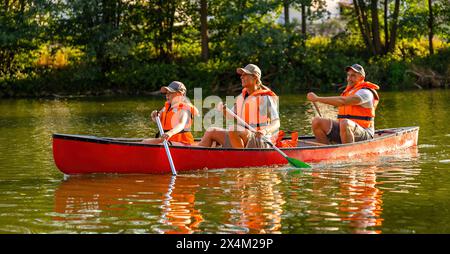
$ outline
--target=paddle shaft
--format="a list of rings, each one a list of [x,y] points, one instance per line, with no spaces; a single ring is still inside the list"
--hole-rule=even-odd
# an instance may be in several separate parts
[[[257,132],[255,129],[244,121],[238,116],[224,105],[224,109],[225,109],[227,113],[234,117],[239,123],[243,125],[251,131],[255,133]],[[262,139],[273,148],[278,152],[284,157],[287,159],[288,157],[286,154],[277,147],[269,140],[264,136],[262,136]]]
[[[163,144],[165,148],[166,154],[169,161],[170,167],[173,175],[177,175],[177,174],[172,158],[168,145],[168,143],[166,139],[164,139]],[[164,131],[163,129],[160,121],[159,114],[158,115],[156,118],[156,122],[160,132],[161,137],[164,133]]]
[[[315,109],[317,114],[321,117],[322,117],[322,115],[318,106],[316,102],[312,102],[313,105]]]

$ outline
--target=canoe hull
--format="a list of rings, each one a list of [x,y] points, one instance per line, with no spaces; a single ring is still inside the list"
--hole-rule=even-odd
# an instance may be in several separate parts
[[[60,171],[67,174],[113,173],[128,174],[159,174],[172,173],[169,164],[163,145],[156,145],[142,144],[134,142],[89,136],[53,134],[53,152],[55,164]],[[378,156],[395,152],[417,146],[419,127],[414,127],[382,130],[383,135],[372,140],[343,145],[309,146],[294,148],[285,148],[281,149],[289,156],[307,162],[326,162],[352,160],[359,158]],[[170,148],[173,160],[178,172],[193,170],[229,168],[257,167],[279,165],[283,165],[288,162],[273,149],[233,149],[171,146]]]

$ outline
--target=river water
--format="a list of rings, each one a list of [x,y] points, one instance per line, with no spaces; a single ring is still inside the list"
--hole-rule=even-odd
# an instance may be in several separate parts
[[[313,169],[295,172],[287,168],[254,168],[201,171],[180,174],[175,178],[170,175],[93,175],[65,177],[54,165],[52,154],[52,133],[84,134],[108,137],[142,138],[153,136],[157,127],[148,121],[151,110],[162,107],[162,98],[92,98],[0,100],[0,233],[284,233],[450,233],[450,113],[450,90],[434,90],[430,91],[381,92],[382,99],[377,112],[376,128],[386,128],[408,126],[420,126],[418,147],[410,151],[372,161],[314,165]],[[310,122],[314,112],[303,95],[281,95],[280,100],[281,123],[284,130],[298,130],[301,136],[311,134]],[[333,117],[335,109],[321,105],[322,114]],[[198,138],[202,133],[194,133]]]

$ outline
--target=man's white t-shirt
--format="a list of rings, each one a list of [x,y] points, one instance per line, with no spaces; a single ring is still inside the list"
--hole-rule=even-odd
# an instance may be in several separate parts
[[[370,90],[366,89],[360,89],[354,94],[357,95],[361,100],[361,102],[357,105],[359,105],[365,108],[373,108],[374,106],[373,101],[374,103],[374,96],[372,92]]]
[[[360,89],[354,94],[357,95],[361,100],[361,102],[357,105],[359,105],[365,108],[373,108],[374,106],[374,96],[372,92],[370,90],[366,89]],[[366,128],[372,135],[373,137],[374,131],[374,127],[369,127],[371,128]]]

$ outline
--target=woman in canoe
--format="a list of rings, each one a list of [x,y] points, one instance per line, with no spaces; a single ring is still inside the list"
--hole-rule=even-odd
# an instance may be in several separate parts
[[[157,144],[161,143],[166,139],[173,145],[191,145],[195,142],[192,133],[190,132],[190,128],[193,122],[194,116],[198,115],[198,110],[191,104],[186,96],[186,87],[182,82],[176,81],[172,81],[169,86],[163,86],[161,89],[161,93],[165,94],[167,100],[164,107],[159,112],[155,110],[151,113],[151,118],[155,123],[159,113],[160,119],[164,133],[161,137],[146,139],[141,142],[149,144]]]
[[[261,139],[264,136],[273,142],[276,138],[280,125],[276,94],[267,87],[261,84],[261,71],[259,67],[253,64],[249,64],[244,68],[238,68],[236,71],[240,76],[243,89],[240,95],[237,96],[234,106],[231,110],[238,116],[248,124],[257,130],[256,134],[243,127],[239,126],[235,129],[227,130],[215,127],[208,129],[202,139],[197,145],[211,148],[213,141],[219,143],[222,147],[243,148],[266,148],[270,146]],[[219,103],[217,110],[224,112],[223,104]],[[226,117],[231,118],[233,117],[225,112]]]

